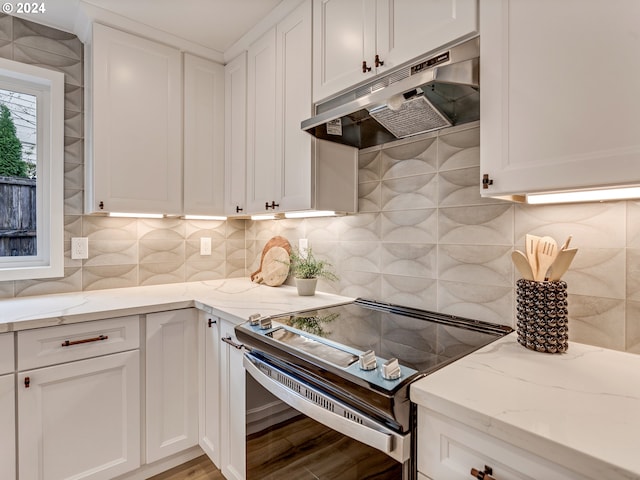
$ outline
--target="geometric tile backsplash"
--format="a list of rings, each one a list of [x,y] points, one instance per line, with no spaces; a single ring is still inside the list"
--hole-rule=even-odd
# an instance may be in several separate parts
[[[320,287],[326,291],[381,300],[514,326],[516,273],[510,259],[513,248],[523,248],[525,233],[550,235],[560,242],[572,233],[572,245],[581,249],[564,278],[568,284],[570,340],[621,350],[640,353],[640,202],[633,201],[547,206],[528,206],[479,197],[479,125],[458,127],[359,152],[359,214],[343,217],[258,222],[242,220],[214,221],[127,219],[83,215],[84,160],[82,44],[75,36],[0,13],[0,56],[65,72],[65,278],[0,282],[0,298],[245,276],[255,269],[264,243],[274,235],[284,235],[294,246],[299,238],[308,238],[315,253],[331,262],[341,279],[333,283],[321,282]],[[90,256],[87,260],[70,260],[70,237],[88,236]],[[199,256],[199,238],[212,237],[212,256]]]

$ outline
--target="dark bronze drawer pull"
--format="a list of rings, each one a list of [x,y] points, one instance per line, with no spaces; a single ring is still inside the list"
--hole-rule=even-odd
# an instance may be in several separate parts
[[[228,337],[221,338],[222,342],[226,343],[231,346],[237,349],[243,349],[245,345],[236,343],[233,341],[231,336],[226,336]]]
[[[78,340],[72,341],[66,340],[60,345],[63,347],[71,346],[81,344],[94,342],[106,340],[108,339],[108,335],[101,335],[98,337],[90,338],[88,339]]]
[[[470,474],[474,477],[479,480],[494,480],[496,479],[492,476],[493,474],[493,469],[490,467],[485,465],[484,471],[480,471],[474,468],[471,468]]]

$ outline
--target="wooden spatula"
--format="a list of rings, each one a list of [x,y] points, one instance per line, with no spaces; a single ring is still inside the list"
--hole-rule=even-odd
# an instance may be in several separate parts
[[[552,265],[558,254],[558,247],[556,242],[552,237],[544,236],[546,237],[541,237],[538,243],[537,254],[538,269],[535,278],[538,281],[544,281],[549,267]]]
[[[571,263],[577,252],[578,248],[572,248],[570,249],[565,249],[559,251],[557,256],[551,266],[551,272],[549,276],[549,281],[557,281],[561,279],[561,278],[568,269]]]
[[[528,280],[534,280],[533,271],[532,273],[531,267],[525,254],[518,250],[512,251],[512,260],[514,264],[520,273],[523,279]]]

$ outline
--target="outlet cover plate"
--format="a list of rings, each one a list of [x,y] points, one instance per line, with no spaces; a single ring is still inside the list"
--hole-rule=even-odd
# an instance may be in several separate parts
[[[75,260],[82,259],[88,259],[88,237],[75,237],[71,239],[71,259]]]

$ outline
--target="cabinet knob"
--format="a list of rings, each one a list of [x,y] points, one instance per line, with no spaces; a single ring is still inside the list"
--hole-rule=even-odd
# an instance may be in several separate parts
[[[366,61],[363,61],[362,64],[362,72],[365,73],[369,72],[371,71],[371,67],[368,67]]]
[[[474,468],[471,469],[470,474],[475,478],[478,480],[494,480],[496,479],[492,476],[493,472],[492,467],[485,465],[484,467],[484,471],[480,471]]]
[[[99,209],[102,210],[104,209],[104,202],[102,201],[100,201],[98,205]]]
[[[265,202],[265,209],[267,210],[271,209],[270,208],[275,210],[276,207],[279,207],[279,204],[275,203],[276,202],[272,200],[271,204],[270,204],[267,202]]]
[[[375,60],[374,60],[376,68],[384,65],[384,61],[380,60],[379,56],[377,53],[375,56]]]
[[[241,206],[236,206],[235,211],[236,209],[236,213],[239,213],[243,211],[243,208],[239,207]]]
[[[25,388],[29,388],[30,386],[30,378],[31,377],[27,376],[24,379],[24,384]]]
[[[211,328],[212,326],[213,325],[217,323],[217,321],[212,319],[208,319],[208,327]]]
[[[488,189],[490,185],[493,185],[493,179],[490,178],[488,174],[483,174],[482,181],[482,188],[484,189]]]

